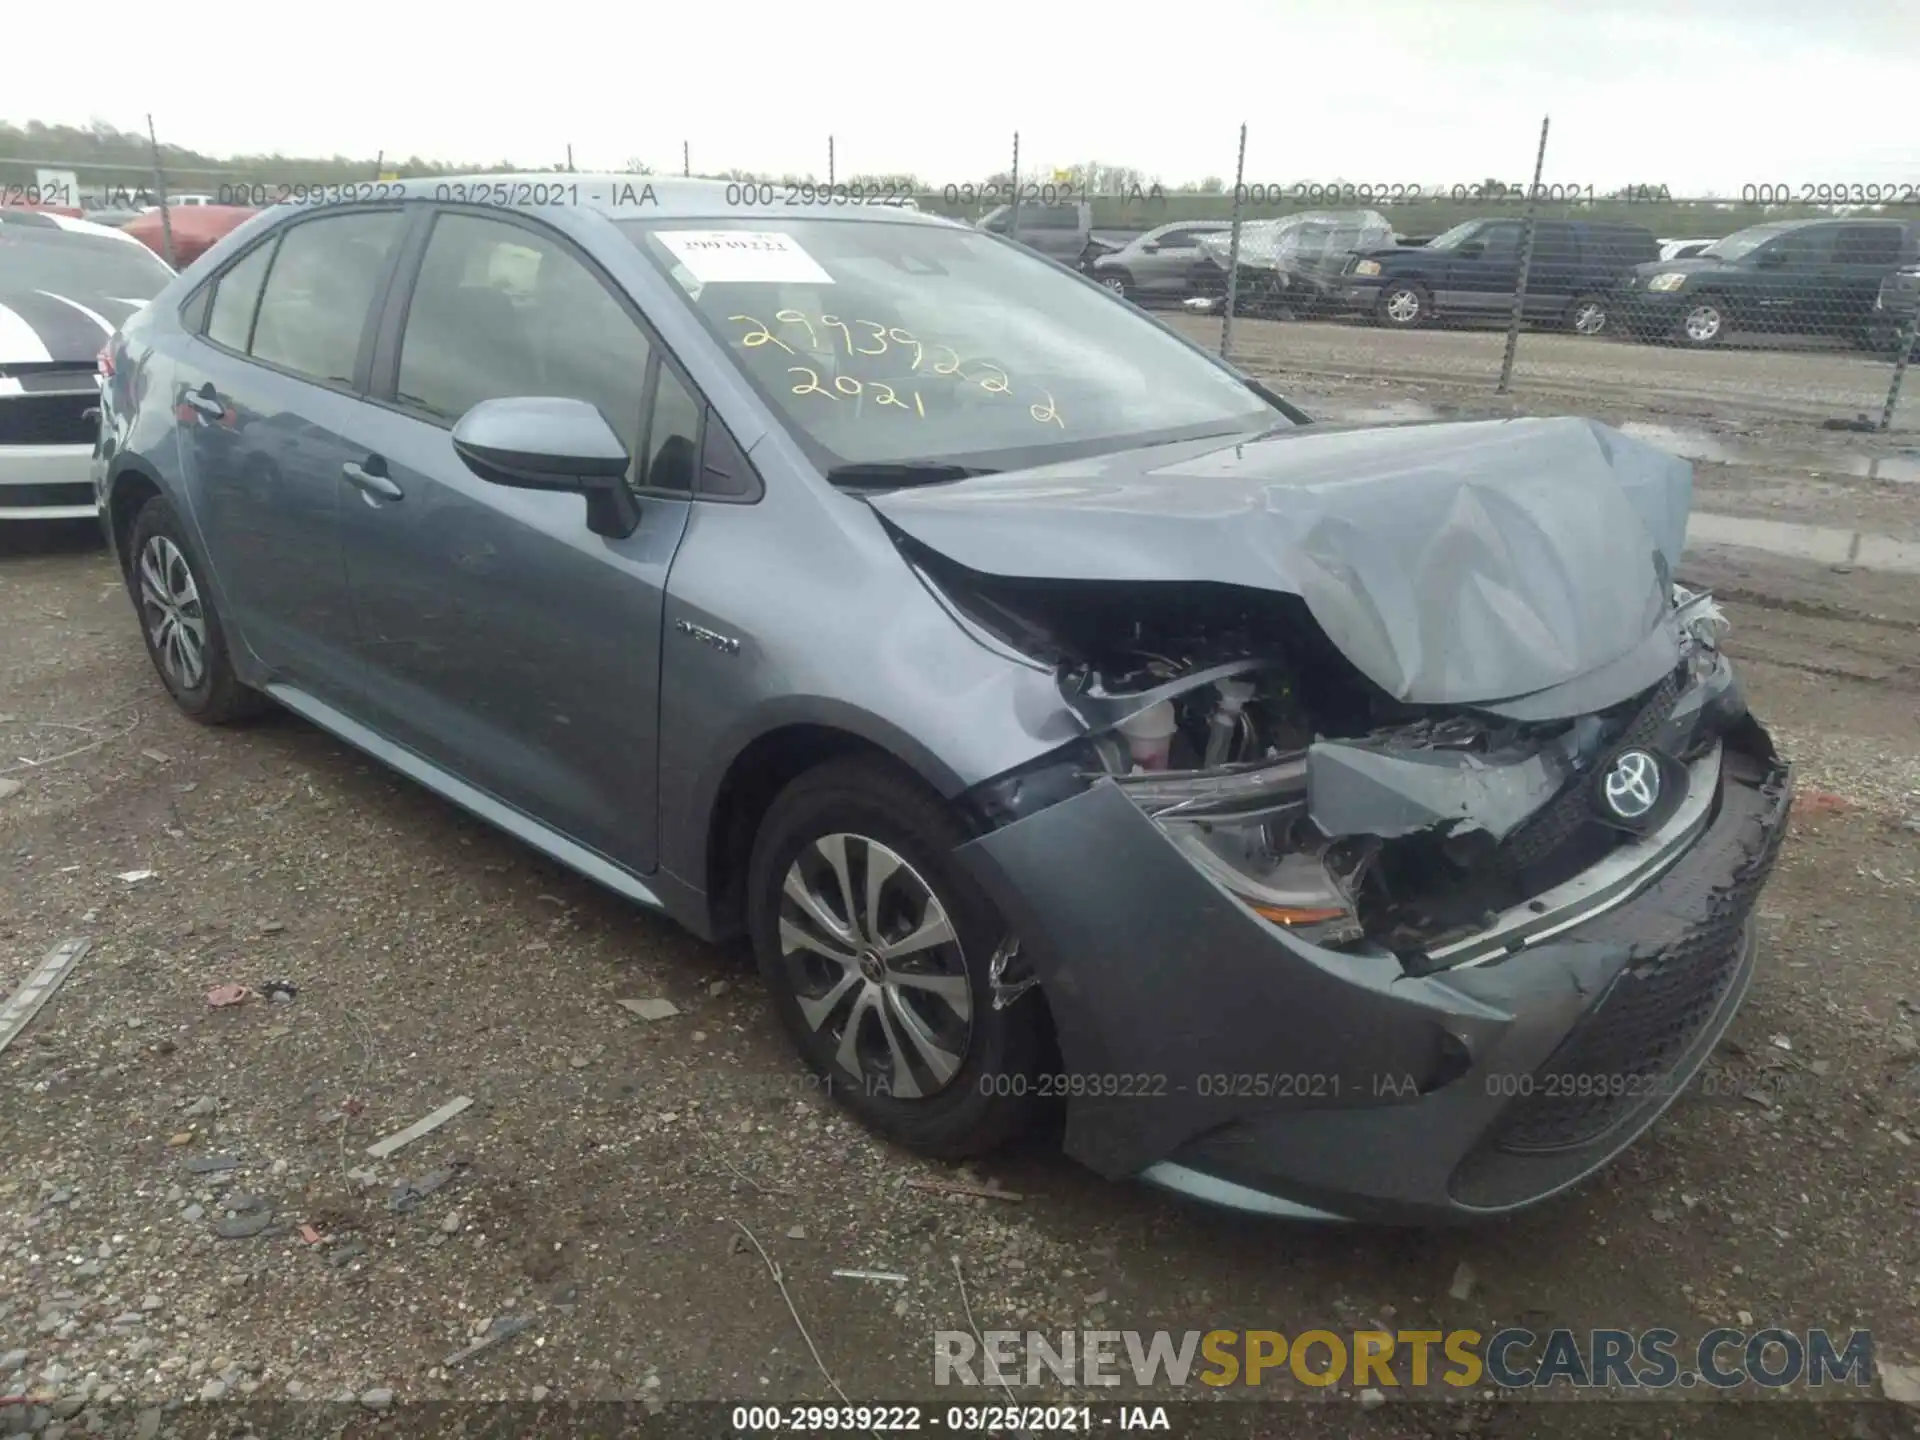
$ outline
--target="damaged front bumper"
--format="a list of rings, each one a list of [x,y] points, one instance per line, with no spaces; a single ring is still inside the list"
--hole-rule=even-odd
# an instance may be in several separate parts
[[[1528,1206],[1581,1180],[1634,1140],[1689,1083],[1737,1009],[1752,968],[1751,912],[1778,850],[1790,804],[1791,776],[1716,656],[1706,683],[1691,683],[1644,741],[1683,758],[1684,798],[1650,831],[1624,840],[1593,864],[1415,956],[1382,948],[1335,949],[1253,912],[1185,858],[1116,781],[1105,780],[982,835],[959,852],[1013,924],[1052,1013],[1067,1083],[1066,1151],[1107,1177],[1137,1176],[1209,1201],[1277,1215],[1420,1223],[1485,1216]],[[1543,778],[1527,771],[1524,785],[1481,787],[1491,811],[1506,813],[1516,792],[1536,804]]]

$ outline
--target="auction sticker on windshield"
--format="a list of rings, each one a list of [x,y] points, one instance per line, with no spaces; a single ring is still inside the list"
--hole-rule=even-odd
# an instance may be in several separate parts
[[[666,230],[656,232],[658,239],[701,284],[747,282],[801,284],[833,284],[833,279],[792,236],[779,232]]]

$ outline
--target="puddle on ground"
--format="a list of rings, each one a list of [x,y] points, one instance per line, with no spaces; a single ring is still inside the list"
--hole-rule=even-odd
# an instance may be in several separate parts
[[[1792,469],[1898,483],[1920,484],[1920,451],[1908,450],[1884,457],[1768,446],[1749,446],[1701,431],[1645,422],[1628,422],[1617,427],[1625,433],[1692,461],[1733,465]]]
[[[1690,549],[1706,544],[1757,550],[1784,557],[1874,571],[1920,574],[1920,542],[1900,540],[1884,534],[1695,511],[1688,521],[1687,543]]]

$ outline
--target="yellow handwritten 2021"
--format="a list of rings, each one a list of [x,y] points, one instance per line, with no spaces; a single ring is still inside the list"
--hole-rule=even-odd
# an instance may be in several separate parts
[[[912,354],[909,372],[956,378],[989,394],[1012,395],[1015,381],[1001,365],[985,360],[966,361],[951,345],[926,342],[902,328],[860,318],[808,313],[790,308],[774,312],[775,324],[806,334],[808,355],[882,357],[897,347]],[[890,383],[838,376],[828,387],[813,366],[788,366],[788,372],[805,378],[790,389],[794,395],[817,395],[830,400],[868,396],[879,405],[911,410],[922,419],[926,414],[924,400],[917,391],[908,391],[912,404],[900,398],[900,388]],[[750,349],[772,344],[796,359],[799,352],[762,320],[749,314],[734,314],[727,318],[746,327],[738,342]],[[1028,405],[1028,415],[1036,423],[1066,427],[1056,401],[1049,391],[1041,390],[1042,400]]]

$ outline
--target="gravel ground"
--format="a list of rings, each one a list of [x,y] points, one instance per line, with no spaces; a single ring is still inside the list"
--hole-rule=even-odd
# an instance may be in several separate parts
[[[959,1172],[896,1153],[836,1114],[797,1071],[744,956],[711,949],[566,873],[291,717],[208,731],[175,714],[152,675],[111,563],[82,526],[0,536],[0,998],[69,935],[92,945],[0,1066],[0,1399],[0,1431],[224,1434],[213,1399],[340,1400],[297,1413],[394,1433],[384,1407],[422,1400],[546,1402],[499,1433],[534,1433],[560,1401],[626,1399],[644,1411],[711,1400],[832,1400],[822,1369],[855,1401],[956,1398],[932,1387],[932,1331],[982,1328],[1641,1327],[1871,1327],[1882,1362],[1920,1360],[1920,983],[1911,936],[1920,899],[1920,607],[1908,584],[1745,552],[1701,552],[1689,567],[1739,593],[1728,606],[1749,692],[1799,764],[1803,797],[1761,913],[1762,969],[1717,1062],[1731,1093],[1688,1098],[1596,1183],[1519,1219],[1443,1235],[1295,1229],[1197,1210],[1135,1187],[1105,1184],[1060,1159],[1046,1140]],[[1423,1404],[1269,1385],[1263,1406],[1203,1405],[1175,1416],[1174,1432],[1294,1435],[1914,1434],[1903,1411],[1858,1404],[1660,1405]],[[1703,466],[1702,500],[1818,519],[1838,492],[1888,527],[1902,522],[1895,492],[1878,483]],[[383,1160],[366,1147],[459,1097],[469,1109]],[[1319,376],[1318,404],[1364,408],[1376,387]],[[1799,426],[1794,437],[1846,469],[1843,439]],[[990,1180],[1019,1199],[982,1199],[936,1188]],[[678,1013],[649,1021],[625,1003],[665,999]],[[243,1004],[210,1007],[210,989],[250,986]],[[835,1277],[835,1269],[891,1271],[904,1283]]]
[[[1642,415],[1678,415],[1743,425],[1753,421],[1851,419],[1864,411],[1877,423],[1889,389],[1891,362],[1861,352],[1830,348],[1726,348],[1707,352],[1527,330],[1517,346],[1513,387],[1519,402],[1534,410],[1544,401],[1567,400],[1586,412],[1617,403]],[[1235,318],[1232,352],[1235,361],[1294,390],[1316,389],[1330,377],[1391,382],[1396,399],[1427,389],[1478,397],[1492,394],[1500,372],[1506,337],[1503,330],[1443,328],[1394,333],[1363,323],[1250,320]],[[1167,311],[1171,323],[1211,350],[1219,347],[1221,319]],[[1920,402],[1909,385],[1894,421],[1909,437],[1920,428]]]

